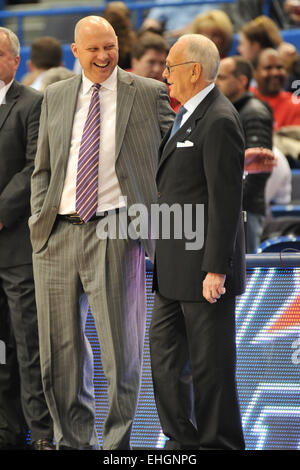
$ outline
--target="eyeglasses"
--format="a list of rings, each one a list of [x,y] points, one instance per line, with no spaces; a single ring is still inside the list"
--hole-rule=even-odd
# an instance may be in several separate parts
[[[195,61],[187,61],[189,62],[185,62],[177,64],[171,65],[165,64],[165,68],[167,71],[169,75],[171,68],[182,65],[194,63],[198,63]]]

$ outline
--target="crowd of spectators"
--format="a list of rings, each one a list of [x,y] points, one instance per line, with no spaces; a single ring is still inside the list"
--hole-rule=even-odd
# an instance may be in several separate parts
[[[155,7],[148,11],[139,29],[134,27],[130,10],[124,2],[117,1],[109,2],[102,15],[113,25],[119,39],[119,67],[136,74],[158,80],[163,80],[162,76],[169,48],[180,35],[188,33],[195,33],[207,36],[216,44],[222,59],[232,56],[234,35],[239,36],[237,49],[239,56],[251,66],[251,82],[247,93],[266,103],[273,116],[273,149],[278,161],[278,167],[285,169],[286,181],[290,181],[288,169],[300,167],[300,110],[297,86],[300,75],[300,58],[295,45],[283,41],[282,30],[288,28],[297,28],[300,24],[300,2],[289,0],[271,1],[269,16],[264,16],[264,0],[238,0],[229,4],[201,5]],[[28,74],[22,78],[22,82],[42,91],[49,83],[66,78],[81,71],[80,63],[75,61],[74,70],[68,70],[63,63],[61,45],[57,38],[45,36],[34,41],[31,48],[31,56],[28,62]],[[273,200],[276,201],[276,185],[278,188],[279,200],[283,200],[280,196],[282,191],[278,168],[270,178],[260,177],[267,182],[266,188],[270,188],[265,199],[266,207],[263,211],[260,205],[257,213],[262,214],[264,210],[269,212],[270,194],[274,194]],[[176,113],[180,105],[176,100],[171,99],[171,105]],[[290,182],[285,192],[284,201],[290,200]],[[13,0],[5,4],[29,3]],[[251,201],[249,206],[253,209]]]

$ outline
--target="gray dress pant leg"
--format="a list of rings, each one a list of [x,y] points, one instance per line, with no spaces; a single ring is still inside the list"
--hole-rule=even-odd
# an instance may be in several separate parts
[[[132,424],[136,409],[140,384],[145,322],[145,258],[144,251],[138,241],[118,239],[99,239],[96,233],[97,222],[93,221],[82,225],[75,225],[58,220],[46,246],[33,256],[37,297],[42,371],[45,393],[55,426],[55,436],[58,446],[65,445],[79,449],[98,448],[98,444],[94,421],[95,411],[93,380],[93,360],[90,346],[85,336],[84,330],[86,311],[79,306],[79,294],[84,290],[93,315],[100,343],[103,368],[108,381],[108,391],[109,409],[104,425],[103,434],[103,449],[128,449]]]

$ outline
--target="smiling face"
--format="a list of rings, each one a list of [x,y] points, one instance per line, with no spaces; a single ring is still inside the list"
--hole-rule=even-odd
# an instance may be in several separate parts
[[[115,68],[118,62],[118,43],[116,35],[110,24],[100,17],[88,17],[83,19],[77,24],[75,32],[75,43],[72,44],[72,51],[75,57],[78,58],[84,73],[86,77],[94,83],[103,83],[111,74]]]
[[[260,93],[267,96],[275,96],[283,89],[287,74],[284,68],[283,61],[279,56],[277,51],[273,51],[265,50],[260,56],[256,71],[254,75],[257,82],[257,87]]]

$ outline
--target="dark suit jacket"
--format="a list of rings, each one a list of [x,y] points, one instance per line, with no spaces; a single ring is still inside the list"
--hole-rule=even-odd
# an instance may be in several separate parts
[[[196,109],[187,121],[169,141],[167,134],[161,145],[157,176],[158,204],[179,204],[183,212],[184,204],[191,204],[193,208],[193,229],[196,225],[195,204],[204,204],[204,245],[196,250],[185,250],[187,238],[164,240],[160,238],[156,244],[156,257],[154,275],[154,288],[167,298],[184,301],[204,301],[202,294],[202,284],[207,272],[227,274],[225,286],[228,294],[236,295],[243,292],[245,281],[245,261],[244,234],[241,209],[242,199],[242,180],[244,168],[244,137],[238,114],[230,102],[215,87]],[[178,147],[176,142],[184,142],[188,139],[194,146]],[[198,223],[198,231],[202,229]]]
[[[267,104],[254,97],[252,92],[246,92],[232,103],[237,110],[243,127],[245,138],[245,148],[262,147],[272,150],[273,122],[272,110]],[[243,189],[243,210],[256,214],[265,215],[265,185],[271,173],[258,173],[256,174],[248,174],[244,180]]]
[[[6,96],[6,104],[0,105],[0,221],[4,224],[4,228],[0,231],[0,267],[16,266],[32,262],[32,250],[29,236],[28,219],[30,212],[30,180],[34,165],[36,150],[42,95],[34,90],[24,86],[14,80]]]

